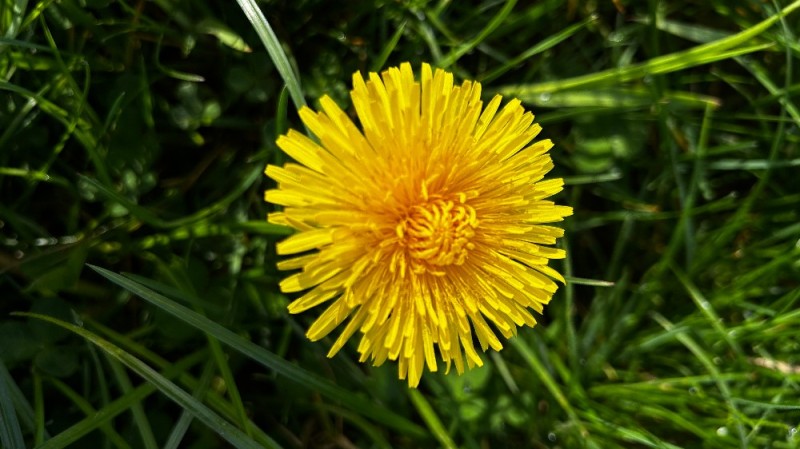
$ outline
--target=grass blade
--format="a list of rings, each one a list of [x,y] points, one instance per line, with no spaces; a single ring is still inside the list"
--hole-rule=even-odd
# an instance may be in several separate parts
[[[139,433],[143,444],[146,449],[154,449],[158,448],[151,426],[141,402],[133,402],[130,407],[133,417],[134,422]],[[114,375],[118,384],[121,388],[124,394],[127,394],[134,390],[129,377],[119,362],[110,356],[108,360]]]
[[[174,426],[166,442],[163,447],[165,449],[178,449],[190,425],[194,418],[190,413],[184,410],[179,419]],[[206,365],[199,381],[200,384],[194,393],[194,397],[199,400],[203,400],[211,384],[212,378],[214,374],[214,365],[213,361],[209,361]]]
[[[535,95],[518,95],[519,100],[531,105],[552,108],[593,108],[616,109],[631,109],[649,107],[656,103],[661,103],[676,107],[693,108],[705,108],[709,105],[716,107],[720,106],[720,100],[716,98],[689,92],[671,91],[664,92],[661,97],[654,97],[653,93],[645,89],[639,88],[617,88],[611,87],[588,90],[572,90],[560,92]]]
[[[399,42],[404,30],[406,26],[406,22],[403,22],[397,29],[390,39],[383,48],[380,53],[371,66],[371,71],[377,72],[382,69],[392,52]]]
[[[442,68],[446,68],[453,64],[462,56],[477,46],[482,42],[495,30],[502,24],[511,12],[516,3],[516,0],[507,0],[502,9],[498,12],[481,32],[471,40],[458,46],[441,60],[436,64]]]
[[[281,44],[264,15],[257,5],[254,0],[237,0],[237,2],[254,28],[270,56],[277,69],[287,86],[293,101],[298,110],[306,104],[302,91],[299,79],[295,73]]]
[[[191,215],[176,220],[164,220],[149,210],[137,204],[94,179],[79,174],[80,179],[93,187],[105,198],[118,203],[124,207],[134,216],[143,222],[158,228],[171,228],[190,224],[220,212],[227,208],[230,203],[237,199],[261,177],[263,170],[262,165],[257,165],[242,177],[242,181],[223,198]]]
[[[589,279],[571,276],[565,276],[565,280],[570,284],[579,285],[584,285],[598,287],[612,287],[616,284],[611,281]]]
[[[675,275],[686,290],[697,307],[702,313],[722,340],[726,342],[738,357],[744,357],[743,351],[739,345],[733,338],[730,333],[723,324],[723,320],[718,315],[713,306],[705,297],[698,288],[680,268],[671,262],[670,267]]]
[[[20,30],[25,11],[27,7],[28,0],[13,0],[11,1],[3,1],[4,5],[0,9],[3,13],[0,19],[4,22],[3,24],[6,29],[4,38],[12,38],[16,37]],[[0,52],[4,48],[0,45]]]
[[[511,338],[510,343],[518,352],[531,368],[536,376],[538,377],[566,413],[575,426],[576,425],[587,438],[586,442],[588,447],[596,447],[595,443],[588,437],[588,432],[575,411],[564,394],[542,362],[534,353],[525,341],[521,337]]]
[[[41,431],[43,438],[50,435],[40,426],[43,422],[32,405],[29,402],[17,384],[12,379],[9,372],[4,367],[0,369],[0,382],[5,383],[9,390],[9,393],[15,406],[17,417],[23,427],[35,432]],[[2,358],[0,358],[0,363],[2,363]],[[34,391],[36,387],[34,381]]]
[[[748,42],[778,22],[782,17],[791,13],[800,7],[800,0],[797,0],[786,7],[779,13],[769,17],[761,22],[736,34],[686,50],[656,57],[644,62],[620,68],[615,68],[562,80],[526,85],[507,86],[497,90],[502,94],[511,96],[534,95],[553,92],[580,87],[616,84],[651,75],[667,73],[717,61],[765,49],[772,45],[750,45],[745,47],[735,48]]]
[[[698,360],[715,380],[718,388],[728,407],[730,415],[733,420],[740,438],[741,446],[743,449],[748,447],[745,434],[742,414],[735,405],[731,392],[726,381],[721,378],[721,374],[714,363],[704,349],[691,338],[686,332],[680,331],[676,331],[675,338],[695,355]],[[658,313],[653,313],[652,318],[668,331],[675,329],[674,325]]]
[[[239,336],[222,326],[187,308],[182,306],[126,277],[90,264],[89,267],[105,278],[207,334],[214,336],[218,340],[277,373],[331,399],[336,400],[365,416],[413,436],[422,437],[427,435],[424,429],[395,413],[334,384],[330,381],[290,363],[271,352]]]
[[[236,448],[245,449],[262,449],[262,447],[243,432],[219,416],[176,385],[134,356],[83,328],[77,326],[46,315],[30,313],[15,313],[15,315],[34,318],[54,324],[70,331],[89,341],[142,377],[183,408],[189,411],[199,420]],[[273,447],[278,448],[277,442]]]
[[[8,449],[25,449],[22,433],[16,413],[11,394],[12,389],[10,384],[13,380],[8,372],[1,358],[0,361],[0,441],[2,447]]]
[[[112,419],[130,408],[131,404],[143,400],[157,390],[153,385],[146,383],[137,387],[129,393],[122,396],[63,431],[41,444],[37,449],[61,449],[69,446],[89,433],[102,427]],[[200,351],[179,361],[162,372],[164,376],[169,379],[189,369],[196,364],[208,357],[205,351]]]
[[[439,418],[425,397],[416,389],[409,389],[408,392],[409,397],[432,433],[444,448],[451,449],[455,449],[458,447],[453,441]]]
[[[97,415],[97,411],[90,402],[68,385],[56,378],[48,378],[49,383],[69,400],[73,406],[80,410],[88,417]],[[91,430],[97,429],[107,437],[109,443],[114,445],[117,449],[131,449],[131,447],[127,442],[113,427],[107,420],[99,424]],[[132,404],[127,404],[126,410],[130,408]]]
[[[621,68],[615,68],[563,80],[546,82],[529,85],[512,85],[499,88],[497,92],[505,96],[518,97],[529,97],[582,87],[590,87],[614,85],[641,78],[648,75],[656,75],[668,73],[756,52],[770,48],[773,44],[759,44],[731,49],[720,50],[703,48],[710,44],[699,46],[687,51],[674,53],[654,58],[648,61]]]
[[[572,25],[557,33],[544,39],[521,54],[506,62],[496,69],[480,77],[481,83],[486,83],[497,78],[524,61],[534,56],[550,49],[569,38],[589,24],[597,20],[597,16],[591,16],[582,22]]]
[[[110,184],[110,178],[102,157],[97,151],[98,143],[93,133],[87,130],[93,129],[92,124],[83,118],[79,118],[75,119],[73,113],[62,108],[44,97],[41,92],[34,92],[5,81],[0,80],[0,91],[9,91],[19,95],[30,101],[42,111],[51,116],[58,121],[68,130],[74,127],[73,134],[86,150],[89,157],[93,164],[99,178],[105,182]]]

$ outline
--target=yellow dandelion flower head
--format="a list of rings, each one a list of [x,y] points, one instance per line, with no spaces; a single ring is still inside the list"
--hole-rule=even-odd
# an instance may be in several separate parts
[[[298,270],[279,284],[283,293],[306,292],[288,306],[291,313],[299,313],[326,303],[327,307],[308,330],[307,337],[316,342],[347,321],[328,355],[333,356],[358,330],[360,361],[380,365],[387,360],[398,361],[399,377],[416,388],[425,367],[436,372],[440,360],[459,371],[483,364],[473,341],[473,331],[482,350],[503,348],[496,332],[509,339],[520,325],[534,326],[536,321],[530,310],[541,313],[564,277],[547,265],[550,259],[563,258],[565,251],[551,247],[564,230],[547,225],[571,214],[573,210],[545,199],[562,190],[563,179],[543,179],[553,166],[548,150],[553,146],[549,140],[531,142],[541,128],[516,99],[501,107],[501,96],[496,96],[483,108],[480,83],[467,81],[455,86],[453,74],[422,64],[420,79],[416,80],[410,64],[405,63],[382,73],[354,74],[351,96],[361,129],[327,96],[320,99],[320,113],[305,107],[298,114],[318,142],[293,129],[278,138],[277,145],[298,163],[267,167],[266,175],[278,182],[277,188],[266,192],[265,200],[285,208],[269,215],[269,222],[293,227],[300,231],[276,245],[279,255],[296,255],[279,263],[279,270]]]

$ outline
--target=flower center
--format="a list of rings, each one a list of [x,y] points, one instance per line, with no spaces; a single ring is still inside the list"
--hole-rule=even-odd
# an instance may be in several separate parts
[[[428,271],[442,273],[436,268],[451,265],[462,265],[467,257],[467,252],[475,246],[469,241],[475,234],[475,229],[478,224],[475,210],[469,205],[439,199],[412,207],[407,216],[397,227],[397,234],[403,242],[411,259],[412,270],[418,273]]]

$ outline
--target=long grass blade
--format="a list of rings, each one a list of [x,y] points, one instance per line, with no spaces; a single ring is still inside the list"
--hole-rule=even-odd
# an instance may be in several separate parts
[[[146,449],[154,449],[158,447],[149,420],[141,402],[135,402],[131,404],[131,410],[134,422],[139,433],[143,444]],[[134,390],[129,377],[119,362],[110,356],[108,360],[117,382],[124,394],[127,394]]]
[[[296,75],[282,46],[271,26],[254,0],[237,0],[237,2],[254,28],[266,49],[277,69],[287,86],[293,101],[298,110],[306,105],[298,76]]]
[[[532,57],[546,51],[571,37],[589,24],[597,20],[597,16],[591,16],[582,22],[572,25],[557,33],[544,39],[521,54],[504,63],[499,67],[480,77],[481,82],[485,83],[495,79],[505,73],[512,68]]]
[[[650,75],[667,73],[738,56],[770,48],[771,44],[759,44],[736,48],[736,47],[747,43],[777,23],[781,18],[800,8],[800,0],[798,0],[785,7],[778,13],[734,35],[685,50],[654,58],[644,62],[620,68],[615,68],[562,80],[544,82],[535,84],[508,86],[498,89],[500,93],[511,96],[530,95],[535,95],[582,87],[617,84]]]
[[[383,68],[384,65],[399,42],[402,36],[406,26],[406,22],[402,22],[390,39],[383,48],[380,53],[373,62],[371,66],[371,71],[376,72]]]
[[[442,446],[447,449],[457,449],[456,445],[446,430],[440,419],[426,398],[416,389],[409,389],[408,392],[409,397],[425,423]]]
[[[700,361],[715,380],[722,396],[724,398],[739,435],[742,449],[748,447],[745,434],[745,430],[742,414],[735,405],[728,383],[722,378],[718,369],[705,350],[692,338],[685,332],[676,329],[675,338],[694,354],[696,358]],[[652,313],[653,319],[661,325],[665,330],[670,331],[675,329],[674,325],[664,317],[657,313]]]
[[[258,363],[295,382],[341,403],[365,416],[414,436],[427,436],[425,430],[401,416],[334,384],[330,381],[290,363],[271,352],[239,336],[220,325],[187,308],[182,306],[126,277],[90,264],[89,267],[105,278],[198,329],[213,336],[223,343],[240,352]]]
[[[2,447],[8,449],[25,449],[25,445],[24,441],[12,398],[10,383],[13,381],[1,358],[0,361],[0,441]]]
[[[28,0],[4,0],[4,5],[1,9],[3,13],[1,19],[4,23],[1,24],[5,27],[5,33],[4,37],[8,38],[12,38],[16,37],[20,30],[25,11],[27,8]],[[4,49],[0,44],[0,52]]]
[[[527,85],[512,85],[499,88],[497,92],[506,96],[517,97],[530,97],[543,94],[549,94],[570,89],[614,85],[641,78],[650,75],[658,75],[686,69],[764,50],[770,48],[772,43],[750,45],[733,49],[700,48],[707,45],[695,47],[696,53],[690,50],[657,57],[645,62],[621,68],[615,68],[563,80]]]
[[[188,411],[184,410],[178,420],[175,424],[166,442],[162,449],[178,449],[190,425],[194,418]],[[209,361],[206,365],[199,381],[199,386],[196,390],[193,395],[197,400],[202,401],[206,394],[210,386],[214,373],[214,365],[213,361]]]
[[[123,206],[134,216],[143,222],[158,228],[171,228],[190,224],[217,213],[223,212],[229,204],[238,198],[262,176],[263,169],[260,165],[253,168],[243,176],[238,185],[221,199],[191,215],[173,220],[164,220],[146,208],[141,206],[94,179],[82,175],[78,177],[84,182],[92,186],[102,196]]]
[[[39,449],[59,449],[68,447],[89,433],[107,424],[110,420],[129,409],[132,404],[143,400],[157,391],[156,387],[148,383],[144,383],[129,393],[121,396],[107,405],[49,439],[36,448]],[[186,371],[201,361],[207,358],[205,351],[198,351],[197,353],[190,355],[172,365],[162,372],[165,378],[170,379]]]
[[[486,27],[482,30],[472,39],[460,45],[439,61],[438,65],[443,68],[446,68],[453,64],[462,56],[477,46],[482,42],[495,30],[502,24],[511,12],[516,4],[516,0],[507,0],[503,7],[489,22]]]
[[[30,313],[16,313],[15,315],[31,317],[54,324],[70,331],[80,336],[94,344],[111,356],[138,374],[181,407],[191,412],[198,420],[202,422],[221,437],[237,448],[244,449],[262,449],[262,446],[250,438],[243,432],[205,406],[165,377],[134,356],[83,328],[46,315]],[[281,448],[275,442],[274,448]]]
[[[550,373],[524,340],[519,336],[510,340],[510,344],[515,348],[535,374],[542,382],[565,412],[572,422],[575,425],[580,429],[582,433],[588,436],[588,432],[578,416],[575,410],[567,399],[562,390],[555,381]],[[596,447],[596,443],[587,438],[587,447]]]
[[[89,401],[71,387],[62,381],[56,378],[49,378],[48,382],[57,390],[71,402],[73,406],[80,410],[87,416],[96,416],[98,412]],[[131,449],[131,445],[120,435],[108,421],[104,421],[96,428],[105,435],[109,443],[118,449]],[[129,406],[132,404],[126,404]]]

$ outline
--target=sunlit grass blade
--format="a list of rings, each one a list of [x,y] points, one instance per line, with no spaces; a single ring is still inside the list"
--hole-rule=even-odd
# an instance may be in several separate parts
[[[591,90],[571,90],[560,92],[531,95],[521,94],[516,97],[524,102],[536,106],[554,108],[582,108],[595,107],[607,109],[633,109],[647,107],[657,103],[675,107],[701,109],[710,105],[717,107],[721,104],[720,100],[714,97],[688,92],[669,91],[656,98],[650,90],[639,88],[598,88]]]
[[[71,184],[66,179],[56,176],[52,176],[42,171],[36,171],[24,168],[0,167],[0,176],[13,176],[22,178],[31,181],[40,181],[53,183],[63,187],[67,187]],[[1,141],[0,146],[2,146]]]
[[[614,282],[601,280],[589,279],[571,276],[564,276],[568,283],[576,285],[584,285],[598,287],[612,287],[616,284]]]
[[[237,2],[254,28],[270,56],[277,69],[287,86],[296,108],[299,109],[306,104],[301,88],[299,79],[296,75],[282,46],[269,23],[254,0],[237,0]]]
[[[0,10],[2,14],[0,17],[2,27],[0,27],[5,33],[4,37],[9,38],[15,38],[20,30],[28,2],[27,0],[4,0]],[[4,46],[0,45],[0,52],[2,52]]]
[[[225,382],[228,397],[236,412],[239,426],[244,429],[247,434],[252,437],[250,430],[247,426],[248,419],[245,407],[228,360],[228,356],[223,350],[219,341],[207,334],[207,340],[218,369],[223,381]]]
[[[158,390],[149,383],[144,383],[128,394],[124,395],[113,401],[106,406],[44,443],[42,449],[54,449],[67,447],[87,434],[102,426],[110,420],[129,409],[133,403],[140,401]],[[200,362],[208,360],[208,354],[206,350],[201,350],[173,364],[169,364],[163,360],[152,362],[160,367],[163,374],[166,378],[171,379],[178,377],[181,383],[192,389],[196,390],[200,388],[199,381],[195,381],[188,373],[189,369]],[[212,391],[209,391],[206,400],[214,409],[229,419],[235,419],[236,414],[232,407]],[[259,428],[255,426],[252,422],[248,422],[248,426],[255,435],[255,439],[263,446],[271,446],[272,439]],[[137,346],[125,337],[106,329],[105,330],[111,332],[112,339],[121,341],[126,347]],[[145,354],[147,359],[160,358],[152,354]]]
[[[235,50],[245,53],[249,53],[253,51],[247,44],[244,39],[224,24],[216,20],[208,18],[202,21],[196,25],[198,31],[209,34],[217,38],[219,42]]]
[[[640,78],[646,75],[654,75],[677,71],[762,50],[768,48],[773,44],[765,44],[747,45],[743,47],[736,47],[747,43],[779,21],[781,17],[790,14],[800,7],[800,1],[795,1],[786,7],[780,12],[736,34],[683,51],[656,57],[644,62],[620,68],[615,68],[571,78],[534,84],[507,86],[497,89],[500,93],[511,96],[534,95],[590,86],[616,84]]]
[[[773,44],[756,44],[732,49],[723,49],[695,47],[698,51],[689,54],[692,50],[657,57],[645,62],[621,68],[615,68],[567,79],[526,85],[511,85],[498,88],[497,92],[505,96],[516,97],[530,97],[543,94],[550,94],[560,91],[582,87],[592,87],[614,85],[641,78],[648,75],[658,75],[677,71],[764,50],[770,48]]]
[[[779,168],[783,168],[800,167],[800,159],[778,160],[775,161],[763,159],[750,159],[746,160],[736,159],[718,159],[718,160],[708,163],[707,168],[713,170],[731,170],[735,171],[748,170],[769,170]]]
[[[6,449],[25,449],[25,445],[11,393],[11,389],[10,382],[13,381],[1,358],[0,361],[0,441],[2,447]]]
[[[570,186],[616,181],[623,177],[623,172],[613,169],[608,172],[596,174],[584,175],[568,176],[563,178],[565,185]]]
[[[180,289],[145,277],[131,274],[126,277],[158,293],[181,301],[194,306],[199,307],[208,312],[214,314],[223,313],[224,307],[210,301],[191,295]]]
[[[50,47],[22,40],[14,39],[0,36],[0,48],[9,47],[14,48],[29,49],[39,51],[48,52],[52,51]],[[77,56],[68,52],[62,52],[63,57],[64,56],[74,57]]]
[[[208,334],[262,365],[295,382],[323,395],[335,400],[365,416],[415,436],[424,436],[428,434],[422,428],[403,417],[393,412],[342,388],[323,378],[286,361],[280,357],[250,341],[246,340],[220,325],[187,308],[182,306],[128,278],[99,267],[89,265],[92,269],[105,278],[198,329]]]

